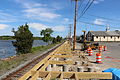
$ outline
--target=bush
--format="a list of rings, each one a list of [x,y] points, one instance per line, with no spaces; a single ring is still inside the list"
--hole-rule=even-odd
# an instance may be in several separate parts
[[[33,40],[33,35],[29,29],[29,27],[26,23],[25,25],[20,26],[17,31],[14,31],[14,28],[13,31],[14,35],[14,39],[16,39],[16,41],[12,42],[14,44],[12,45],[16,47],[16,49],[17,53],[27,53],[31,52],[33,42],[34,38]]]

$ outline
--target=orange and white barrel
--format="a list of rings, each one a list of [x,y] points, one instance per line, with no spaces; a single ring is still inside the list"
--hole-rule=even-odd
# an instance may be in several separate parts
[[[88,55],[89,53],[89,49],[88,48],[86,52],[87,52]]]
[[[92,56],[93,54],[93,52],[91,48],[88,53],[89,53],[89,56]]]
[[[96,63],[102,63],[101,58],[101,54],[100,53],[96,53]]]
[[[89,50],[91,50],[91,48],[89,47],[87,48],[87,52],[89,55]]]
[[[102,50],[102,46],[99,47],[99,51],[101,54]]]
[[[107,47],[105,45],[104,47],[104,51],[107,51]]]

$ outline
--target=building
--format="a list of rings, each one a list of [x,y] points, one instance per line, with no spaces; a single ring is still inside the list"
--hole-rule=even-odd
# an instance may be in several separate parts
[[[120,31],[116,30],[114,31],[89,31],[86,35],[86,39],[89,41],[120,41]]]

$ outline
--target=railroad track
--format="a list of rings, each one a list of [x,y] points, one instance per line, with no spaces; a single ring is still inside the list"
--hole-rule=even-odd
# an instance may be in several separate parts
[[[10,73],[10,74],[6,76],[6,78],[1,79],[4,80],[17,80],[27,72],[31,69],[38,63],[47,56],[50,54],[48,53],[50,53],[55,50],[55,49],[61,45],[63,44],[61,44],[59,45],[54,48],[50,50],[46,53],[35,59],[31,62],[26,65],[18,70],[14,71],[16,72]]]

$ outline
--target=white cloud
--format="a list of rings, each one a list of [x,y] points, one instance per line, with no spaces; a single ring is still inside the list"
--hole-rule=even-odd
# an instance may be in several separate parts
[[[47,28],[51,28],[55,31],[60,32],[65,31],[65,27],[63,26],[54,26],[54,27],[43,25],[45,24],[35,23],[29,23],[28,26],[29,24],[30,28],[33,28],[39,31],[40,31]]]
[[[96,4],[100,4],[98,3],[105,1],[103,0],[94,0],[95,1],[92,3]]]
[[[24,10],[21,12],[24,12],[24,15],[29,18],[43,21],[52,21],[52,20],[57,18],[60,17],[61,17],[61,15],[56,13],[55,14],[55,9],[49,8],[48,7],[46,4],[37,3],[33,2],[26,1],[24,0],[25,1],[21,0],[17,0],[17,2],[23,5]]]
[[[52,21],[50,20],[55,19],[61,16],[61,15],[55,13],[48,10],[49,9],[43,8],[45,9],[41,8],[29,8],[31,9],[27,9],[22,12],[25,12],[25,16],[32,19],[35,19],[43,21]]]
[[[38,30],[42,30],[48,28],[50,26],[45,26],[44,24],[36,23],[29,23],[29,25],[30,27],[35,29]]]
[[[70,21],[69,20],[68,18],[64,18],[64,20],[63,20],[65,23]]]
[[[16,2],[22,4],[23,6],[21,7],[28,8],[39,7],[43,6],[42,7],[48,6],[46,4],[36,3],[32,2],[29,0],[30,1],[24,0],[15,0]]]
[[[9,25],[4,24],[0,24],[0,30],[4,29],[10,26],[7,26]]]
[[[59,2],[51,2],[53,3],[49,5],[56,10],[59,10],[65,8],[65,5],[63,6],[64,5]]]
[[[60,32],[65,31],[65,27],[63,26],[57,26],[53,27],[53,30],[56,31]]]
[[[18,20],[15,18],[16,17],[12,15],[4,12],[2,11],[0,11],[0,22],[16,22]]]
[[[92,3],[97,4],[100,2],[95,0],[95,1]]]
[[[104,21],[106,20],[100,19],[95,19],[94,24],[103,25],[106,23]]]
[[[41,13],[40,16],[45,18],[52,19],[59,17],[60,15],[48,12],[43,12],[45,13]]]

